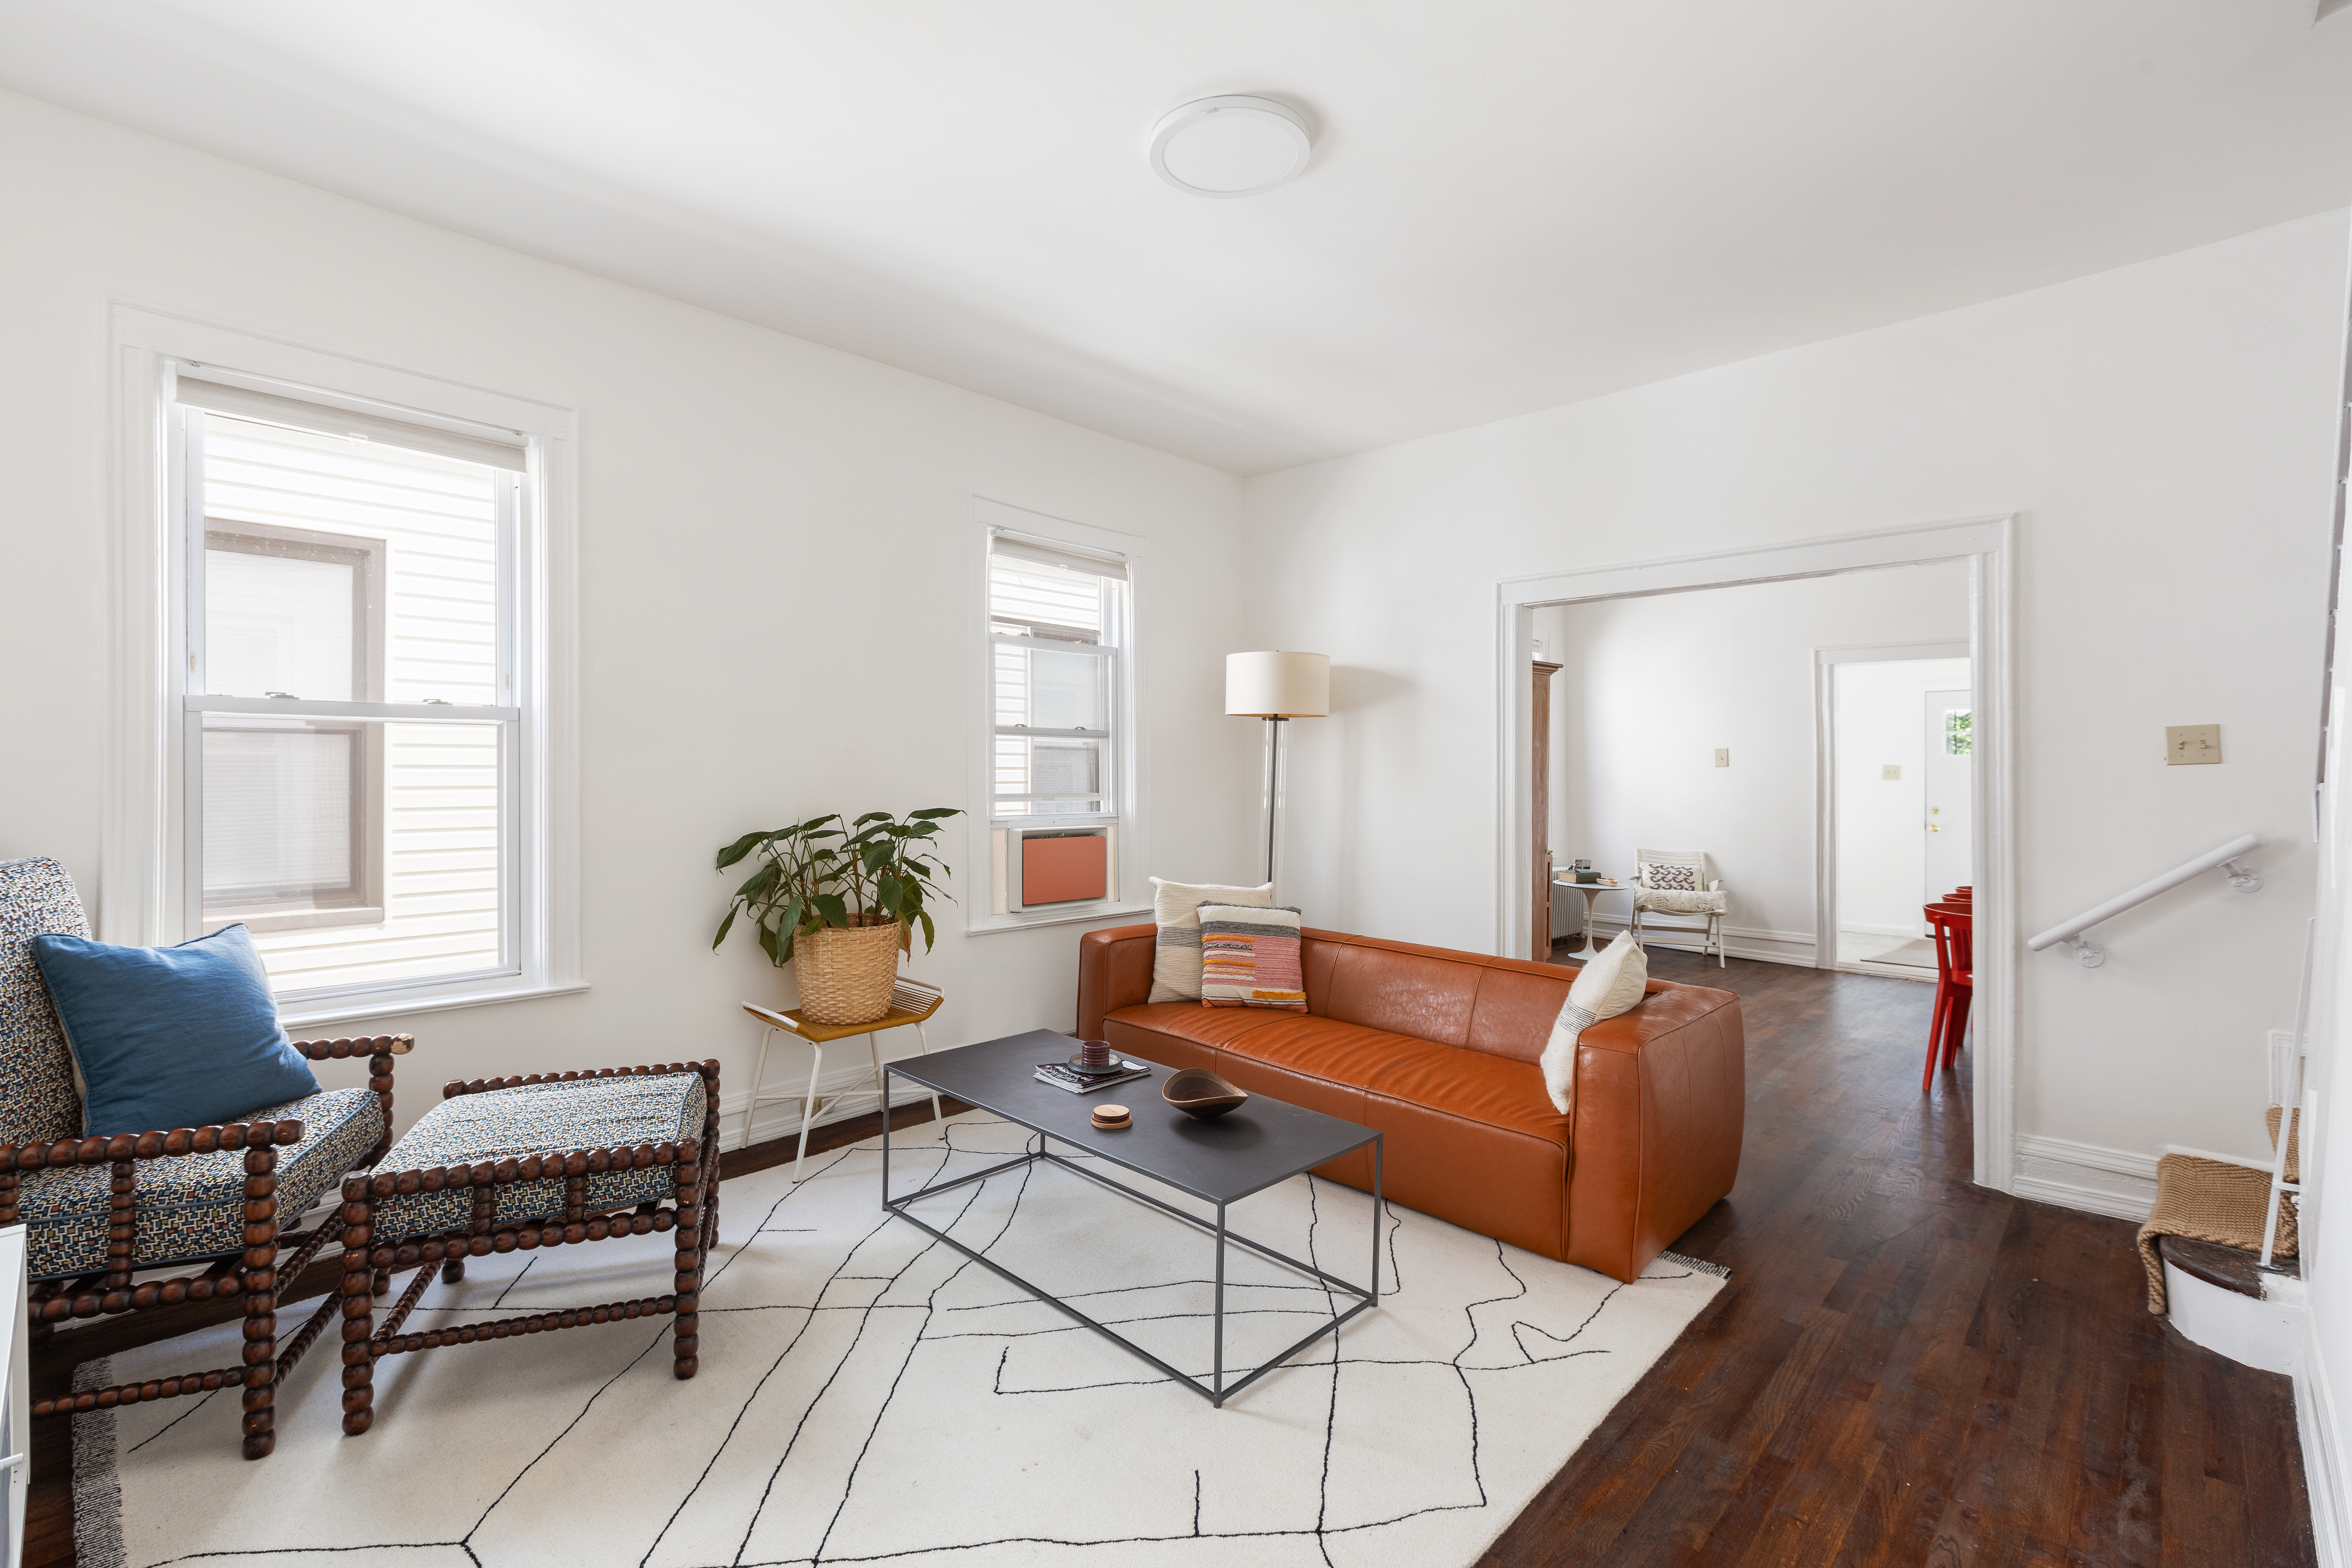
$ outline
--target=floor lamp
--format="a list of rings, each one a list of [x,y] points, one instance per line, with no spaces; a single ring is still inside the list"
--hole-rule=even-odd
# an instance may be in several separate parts
[[[1265,721],[1265,751],[1262,816],[1265,880],[1277,883],[1286,791],[1286,771],[1283,738],[1286,722],[1294,718],[1329,715],[1329,657],[1322,654],[1269,651],[1236,653],[1227,656],[1226,714],[1258,717]]]

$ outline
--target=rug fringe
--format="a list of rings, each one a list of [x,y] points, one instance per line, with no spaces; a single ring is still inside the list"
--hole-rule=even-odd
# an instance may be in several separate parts
[[[1680,1266],[1727,1280],[1731,1272],[1727,1266],[1668,1251],[1658,1254],[1658,1260]]]
[[[115,1411],[105,1407],[72,1415],[72,1484],[74,1505],[75,1558],[77,1568],[124,1568],[128,1559],[121,1529],[121,1500],[118,1476]],[[98,1358],[77,1366],[72,1385],[77,1393],[114,1385],[110,1358]]]

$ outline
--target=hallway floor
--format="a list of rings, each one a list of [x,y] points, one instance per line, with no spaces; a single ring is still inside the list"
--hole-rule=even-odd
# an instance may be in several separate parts
[[[1917,1087],[1933,988],[1892,978],[1653,952],[1654,977],[1731,989],[1741,994],[1748,1048],[1748,1104],[1741,1173],[1735,1191],[1676,1244],[1678,1250],[1729,1266],[1732,1285],[1647,1375],[1483,1560],[1486,1568],[1563,1564],[2314,1564],[2290,1383],[2200,1350],[2147,1314],[2131,1224],[2007,1197],[1972,1185],[1968,1056],[1924,1098]]]

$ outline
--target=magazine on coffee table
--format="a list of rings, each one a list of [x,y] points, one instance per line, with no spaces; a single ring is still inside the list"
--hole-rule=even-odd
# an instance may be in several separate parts
[[[1034,1076],[1040,1081],[1073,1093],[1085,1094],[1105,1088],[1149,1078],[1150,1070],[1147,1066],[1122,1058],[1121,1064],[1127,1070],[1114,1074],[1097,1076],[1080,1074],[1060,1062],[1038,1063]]]

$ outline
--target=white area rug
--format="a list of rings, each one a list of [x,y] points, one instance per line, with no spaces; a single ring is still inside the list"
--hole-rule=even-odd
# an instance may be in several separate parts
[[[1381,1304],[1219,1409],[879,1207],[878,1142],[826,1155],[797,1190],[780,1167],[722,1186],[720,1248],[703,1298],[698,1377],[673,1380],[667,1320],[613,1324],[390,1358],[379,1363],[374,1429],[344,1439],[333,1331],[279,1394],[276,1454],[258,1463],[239,1458],[234,1394],[77,1416],[77,1519],[81,1568],[202,1561],[343,1568],[668,1567],[913,1561],[961,1568],[1040,1563],[1238,1568],[1438,1568],[1472,1563],[1724,1284],[1710,1266],[1664,1257],[1633,1286],[1527,1254],[1406,1209],[1390,1211]],[[1192,1228],[1054,1166],[1033,1166],[926,1200],[925,1217],[1190,1371],[1208,1369],[1211,1244]],[[667,1237],[472,1259],[463,1286],[432,1288],[410,1328],[659,1293],[671,1266]],[[1369,1272],[1371,1203],[1354,1190],[1301,1177],[1234,1207],[1234,1228],[1347,1279]],[[1228,1271],[1228,1364],[1252,1368],[1328,1315],[1327,1290],[1235,1248]],[[1020,1130],[978,1114],[897,1135],[894,1189],[1020,1152]],[[110,1384],[236,1358],[230,1324],[84,1368]]]

